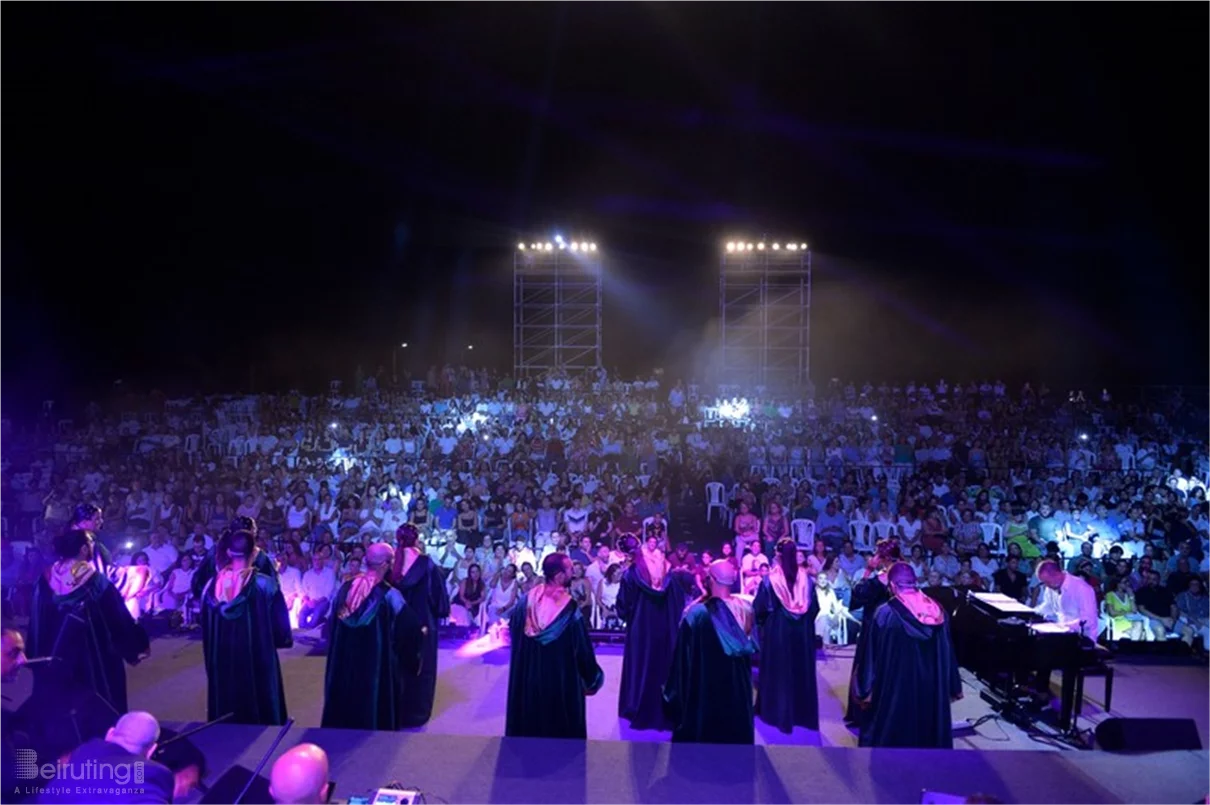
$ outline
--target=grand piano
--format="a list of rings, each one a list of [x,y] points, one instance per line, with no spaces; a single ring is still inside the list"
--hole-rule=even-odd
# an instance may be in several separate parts
[[[1021,683],[1032,678],[1039,670],[1056,669],[1061,672],[1061,703],[1058,727],[1065,732],[1072,728],[1081,670],[1099,662],[1096,648],[1080,634],[1048,622],[1031,608],[1003,594],[962,591],[953,598],[951,632],[959,664],[972,672],[1003,700],[1012,702]]]

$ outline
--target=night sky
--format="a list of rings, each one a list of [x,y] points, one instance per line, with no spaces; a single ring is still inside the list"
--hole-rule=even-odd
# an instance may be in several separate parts
[[[606,261],[605,362],[628,372],[684,363],[704,349],[718,308],[718,257],[728,236],[806,239],[815,253],[814,378],[1043,378],[1057,384],[1207,382],[1207,4],[490,4],[86,4],[7,5],[4,44],[3,384],[5,413],[27,400],[67,394],[85,398],[122,380],[128,388],[204,391],[309,387],[391,363],[391,347],[406,339],[413,368],[467,355],[505,368],[511,364],[511,267],[515,242],[560,231],[595,238]]]

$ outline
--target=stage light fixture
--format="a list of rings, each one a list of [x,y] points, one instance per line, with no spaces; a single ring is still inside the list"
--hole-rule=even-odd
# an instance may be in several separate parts
[[[757,249],[763,251],[765,248],[765,243],[762,242],[757,245]]]
[[[772,244],[772,249],[776,251],[776,250],[780,250],[780,245],[779,243],[776,243]]]
[[[564,250],[566,248],[566,244],[565,244],[561,242],[557,245],[560,250]]]
[[[549,252],[553,251],[553,244],[549,242],[548,241],[545,245],[545,251]]]
[[[597,246],[594,242],[590,244],[590,249],[593,253],[597,251]]]
[[[555,238],[555,242],[560,245],[564,243],[563,239],[560,235],[556,235]]]
[[[726,245],[726,250],[729,252],[734,252],[736,249],[736,244],[733,242],[728,242]]]
[[[797,245],[792,243],[787,245],[787,249],[790,251],[796,251],[797,249]]]
[[[752,251],[755,245],[751,243],[747,243],[746,246],[746,250],[748,251]]]
[[[579,244],[580,243],[572,241],[571,246],[570,245],[571,251],[575,252],[579,250]]]
[[[527,248],[526,247],[524,243],[519,243],[517,249],[523,251]]]
[[[799,249],[805,251],[808,249],[808,245],[806,243],[802,243],[800,244],[799,245]]]

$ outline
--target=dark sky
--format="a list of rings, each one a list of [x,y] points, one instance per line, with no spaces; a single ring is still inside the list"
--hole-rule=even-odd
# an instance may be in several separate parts
[[[1056,382],[1205,383],[1207,371],[1206,4],[542,4],[12,4],[5,13],[3,374],[5,407],[75,386],[88,392],[119,379],[138,387],[226,389],[310,384],[390,362],[391,346],[406,339],[416,364],[474,353],[505,367],[511,358],[511,254],[520,233],[583,232],[599,241],[607,264],[605,361],[631,371],[703,351],[718,307],[718,255],[727,236],[769,233],[808,240],[815,254],[814,377],[1047,377]]]

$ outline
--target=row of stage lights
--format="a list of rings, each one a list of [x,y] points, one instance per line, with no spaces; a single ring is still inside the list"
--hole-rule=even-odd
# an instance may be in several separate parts
[[[731,253],[744,252],[756,250],[761,251],[765,250],[768,246],[763,242],[758,243],[744,242],[728,242],[726,245],[726,252]],[[808,247],[807,243],[801,243],[797,244],[793,243],[783,245],[775,242],[771,246],[772,251],[779,251],[783,249],[790,251],[807,251]]]
[[[551,252],[555,250],[569,250],[573,252],[597,252],[597,246],[596,242],[565,242],[561,236],[557,236],[553,242],[524,244],[524,242],[518,243],[518,251],[524,251]]]

